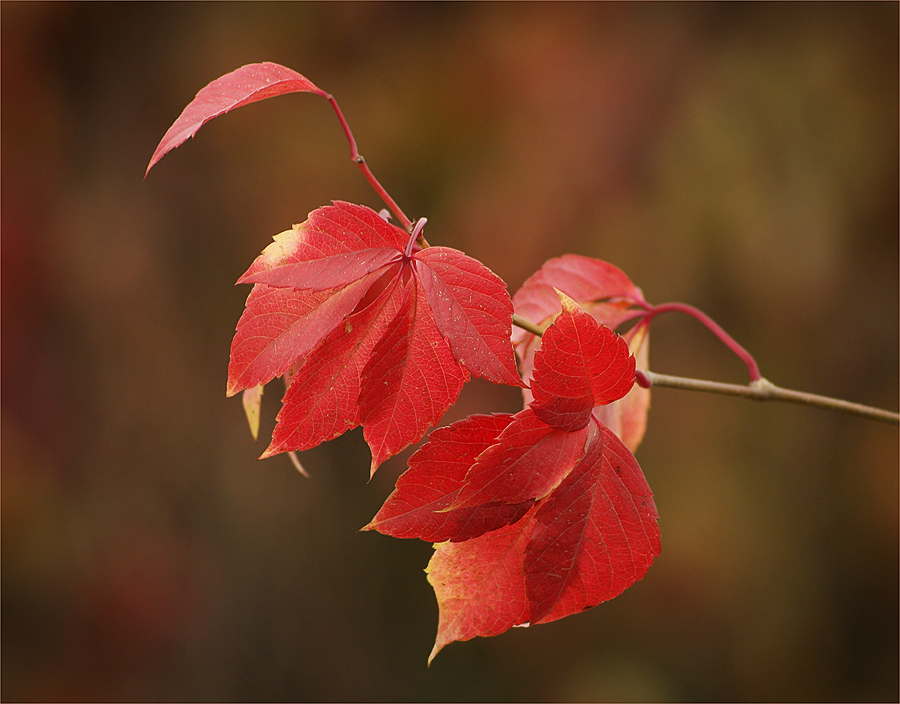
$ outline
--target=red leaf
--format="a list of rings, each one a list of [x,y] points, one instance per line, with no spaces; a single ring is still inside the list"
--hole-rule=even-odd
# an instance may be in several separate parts
[[[514,626],[545,623],[586,610],[614,597],[645,575],[660,550],[658,516],[650,489],[633,455],[610,430],[595,422],[590,425],[588,449],[549,495],[528,509],[520,520],[469,540],[439,543],[426,571],[439,603],[439,629],[429,661],[449,642],[499,634]],[[481,421],[458,423],[454,442],[463,447],[476,437]],[[432,475],[438,476],[438,466],[429,468]]]
[[[515,504],[545,496],[553,490],[583,454],[588,432],[584,429],[573,432],[555,429],[541,421],[530,408],[514,415],[513,421],[498,436],[497,443],[481,454],[466,476],[464,484],[451,508],[458,509],[496,502]]]
[[[633,453],[640,444],[645,432],[650,401],[650,390],[635,384],[624,398],[607,405],[596,407],[593,411],[593,415],[619,437]],[[628,344],[630,350],[634,356],[636,368],[645,370],[649,368],[649,345],[648,336],[649,324],[641,322],[623,334],[623,338]]]
[[[256,284],[233,341],[229,380],[230,393],[296,369],[265,457],[281,452],[308,449],[360,424],[373,455],[372,471],[387,458],[420,439],[456,399],[469,370],[486,377],[518,384],[510,338],[512,305],[501,281],[485,267],[453,250],[442,248],[433,255],[426,249],[409,256],[405,251],[410,235],[385,221],[369,208],[338,201],[311,213],[307,221],[277,236],[239,281]]]
[[[418,538],[431,542],[457,541],[468,540],[520,519],[534,502],[528,501],[518,504],[493,503],[471,508],[447,510],[455,500],[466,474],[479,455],[496,442],[499,435],[513,420],[512,414],[474,415],[445,427],[434,430],[427,441],[409,460],[409,469],[400,476],[393,492],[373,519],[363,530],[374,530],[399,538]]]
[[[362,371],[387,323],[397,315],[402,300],[395,278],[370,304],[356,312],[332,330],[316,349],[312,351],[293,375],[277,420],[271,443],[260,459],[287,451],[300,451],[309,449],[336,437],[360,424],[359,397],[363,382]]]
[[[368,208],[335,200],[333,206],[320,208],[309,214],[307,221],[277,236],[238,281],[238,283],[264,283],[274,286],[314,290],[323,290],[348,284],[369,273],[401,259],[408,236],[403,230],[389,223]]]
[[[555,289],[561,290],[590,313],[594,307],[587,304],[604,301],[600,305],[606,308],[607,315],[597,320],[613,328],[618,325],[618,321],[613,322],[609,314],[617,310],[620,314],[631,305],[631,299],[643,301],[642,293],[620,269],[604,261],[573,254],[568,254],[548,261],[522,285],[513,298],[515,313],[538,325],[547,325],[560,310],[559,300]],[[527,331],[517,328],[513,332],[513,342],[516,347],[532,335]]]
[[[513,296],[514,311],[522,317],[542,327],[548,326],[560,312],[561,307],[556,289],[567,294],[587,313],[597,321],[613,329],[632,317],[631,300],[643,301],[642,293],[621,270],[603,261],[570,254],[547,261]],[[635,385],[624,399],[598,409],[596,413],[634,452],[644,436],[651,391]],[[523,382],[529,384],[532,377],[535,353],[541,346],[541,338],[517,327],[513,329],[512,337]],[[636,359],[638,368],[647,370],[649,337],[646,326],[636,325],[623,335]],[[525,387],[523,394],[526,405],[533,400],[531,390]]]
[[[456,358],[472,373],[496,383],[521,386],[513,351],[510,343],[512,304],[506,292],[505,283],[482,264],[458,251],[444,247],[430,247],[415,254],[416,269],[440,331],[448,340]]]
[[[546,623],[590,608],[615,597],[644,576],[661,549],[657,512],[650,489],[634,457],[613,432],[597,423],[594,436],[586,454],[550,496],[540,503],[535,515],[535,525],[525,551],[524,570],[532,623]]]
[[[537,416],[547,424],[563,430],[575,430],[587,426],[593,407],[621,399],[630,389],[634,382],[635,363],[624,340],[607,327],[603,326],[583,311],[565,294],[559,293],[563,311],[544,333],[541,349],[535,354],[532,388],[534,399],[530,406]]]
[[[408,280],[400,282],[404,297],[400,310],[372,351],[370,360],[363,372],[367,382],[360,391],[359,405],[364,435],[372,451],[372,474],[381,462],[421,438],[429,427],[433,426],[456,399],[468,376],[456,362],[449,347],[438,331],[420,286],[411,275]]]
[[[194,136],[201,126],[210,120],[239,107],[275,96],[297,92],[311,92],[327,98],[327,94],[301,75],[283,66],[268,62],[262,62],[244,66],[215,80],[199,91],[166,133],[157,147],[148,165],[145,175],[169,151],[179,146],[189,138]]]
[[[435,644],[429,658],[429,663],[446,644],[456,641],[464,641],[479,636],[499,635],[514,626],[525,624],[529,621],[529,612],[523,568],[524,552],[534,520],[533,509],[518,522],[464,542],[446,542],[435,546],[435,551],[426,569],[428,580],[435,592],[439,608],[439,625]]]
[[[231,396],[243,389],[266,383],[275,377],[283,375],[300,358],[305,355],[321,341],[324,331],[331,330],[355,308],[371,283],[366,277],[350,285],[318,292],[300,291],[257,284],[248,297],[245,310],[238,324],[231,348],[227,394]]]

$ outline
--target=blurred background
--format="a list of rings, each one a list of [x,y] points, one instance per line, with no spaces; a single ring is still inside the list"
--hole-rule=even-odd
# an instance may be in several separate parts
[[[898,4],[805,4],[3,3],[2,12],[2,693],[3,700],[457,700],[586,701],[615,700],[898,700],[898,430],[894,427],[819,410],[664,389],[654,390],[647,437],[637,454],[660,508],[663,552],[644,580],[610,603],[555,623],[449,646],[426,668],[437,625],[437,606],[423,571],[432,550],[428,544],[357,533],[387,497],[410,452],[391,460],[367,483],[369,453],[358,430],[301,456],[312,478],[301,477],[284,456],[260,462],[238,399],[224,396],[230,340],[248,289],[231,285],[272,237],[334,198],[383,207],[349,159],[348,145],[327,102],[308,94],[251,105],[210,124],[141,179],[162,134],[201,87],[243,64],[266,60],[288,65],[337,97],[371,168],[410,217],[428,216],[428,239],[480,258],[515,289],[547,259],[568,252],[603,258],[621,267],[654,303],[680,300],[702,308],[756,355],[764,375],[778,385],[898,409]],[[741,363],[691,318],[668,315],[654,321],[651,370],[743,384]],[[472,381],[444,420],[522,407],[517,391]],[[271,432],[279,397],[273,385],[263,403],[262,436]]]

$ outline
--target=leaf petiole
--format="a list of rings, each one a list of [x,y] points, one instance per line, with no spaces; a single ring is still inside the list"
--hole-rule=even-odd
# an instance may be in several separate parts
[[[404,254],[405,259],[409,259],[412,255],[416,244],[420,237],[426,223],[427,223],[427,219],[423,217],[418,219],[411,228],[408,228],[410,236],[405,249]]]
[[[339,120],[350,146],[352,161],[357,164],[366,179],[383,201],[396,216],[404,229],[408,229],[412,223],[399,206],[380,183],[369,168],[364,158],[359,152],[356,141],[348,124],[335,98],[330,94],[323,95],[332,106]]]
[[[687,314],[695,318],[712,332],[735,354],[742,360],[747,367],[751,382],[755,382],[762,379],[758,365],[753,356],[721,327],[706,314],[690,305],[681,303],[666,303],[658,305],[651,305],[642,300],[632,299],[634,304],[642,308],[646,312],[643,316],[648,322],[658,314],[668,312],[679,312]]]

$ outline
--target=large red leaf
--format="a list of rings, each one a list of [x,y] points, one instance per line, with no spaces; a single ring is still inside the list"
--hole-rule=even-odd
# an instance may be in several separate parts
[[[498,435],[514,420],[512,414],[475,415],[431,432],[428,442],[409,458],[409,469],[400,476],[393,492],[373,519],[363,530],[374,530],[399,538],[418,538],[431,542],[457,541],[468,540],[518,520],[534,502],[529,500],[518,504],[495,502],[476,507],[448,510],[456,498],[467,473],[480,454],[497,442]]]
[[[545,623],[586,610],[616,596],[644,576],[660,550],[658,516],[649,486],[629,449],[608,429],[595,421],[590,424],[588,448],[550,494],[527,509],[518,521],[468,540],[438,544],[426,571],[439,605],[438,634],[429,661],[449,642],[499,634],[514,626]],[[459,425],[456,443],[463,446],[478,433],[475,426]]]
[[[210,120],[239,107],[268,98],[293,92],[311,92],[327,98],[327,94],[298,73],[278,64],[263,62],[244,66],[215,80],[199,91],[162,138],[149,163],[145,174],[169,151],[177,147],[196,134],[200,127]]]
[[[512,306],[502,281],[483,265],[454,250],[438,248],[406,252],[411,235],[387,222],[369,208],[339,201],[310,213],[308,220],[277,236],[239,280],[255,284],[233,342],[228,389],[230,395],[295,369],[266,457],[281,452],[308,449],[360,424],[373,454],[372,471],[387,458],[420,439],[456,399],[470,372],[492,380],[519,384],[510,339]]]
[[[644,576],[660,550],[658,515],[649,486],[634,457],[613,432],[599,424],[594,424],[595,432],[587,453],[547,499],[540,503],[535,515],[535,525],[525,552],[524,573],[532,623],[545,623],[585,610],[613,598]]]
[[[563,307],[562,312],[544,334],[541,348],[535,355],[532,389],[534,400],[530,406],[537,416],[550,426],[564,430],[576,430],[587,425],[593,408],[621,399],[633,387],[635,372],[635,361],[623,339],[580,309],[571,298],[560,292],[559,297]]]

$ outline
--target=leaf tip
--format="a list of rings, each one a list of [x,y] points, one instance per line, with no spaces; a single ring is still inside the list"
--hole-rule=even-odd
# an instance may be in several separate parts
[[[437,639],[430,654],[427,661],[427,665],[429,668],[433,660],[443,647],[446,643],[440,643]]]
[[[264,391],[264,387],[261,383],[257,385],[244,390],[242,397],[243,406],[253,440],[257,441],[259,431],[261,399]]]
[[[558,296],[563,309],[564,310],[570,313],[580,309],[576,301],[559,289],[555,287],[554,288]]]

